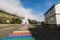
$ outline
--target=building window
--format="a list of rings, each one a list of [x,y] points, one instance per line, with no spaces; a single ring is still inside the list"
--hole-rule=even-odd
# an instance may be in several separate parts
[[[52,16],[51,19],[52,22],[54,20]]]

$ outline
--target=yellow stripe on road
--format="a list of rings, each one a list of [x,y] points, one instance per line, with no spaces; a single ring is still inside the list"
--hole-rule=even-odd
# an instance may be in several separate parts
[[[31,32],[29,31],[15,31],[12,33],[16,33],[25,32]]]

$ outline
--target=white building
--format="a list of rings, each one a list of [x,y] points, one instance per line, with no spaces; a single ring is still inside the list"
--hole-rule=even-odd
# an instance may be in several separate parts
[[[22,24],[29,24],[27,17],[27,16],[26,14],[23,20],[22,19]]]
[[[44,14],[45,16],[45,23],[48,24],[60,24],[60,3],[58,3],[54,5]]]

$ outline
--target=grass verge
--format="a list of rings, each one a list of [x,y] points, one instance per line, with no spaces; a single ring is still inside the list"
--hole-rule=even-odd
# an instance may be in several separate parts
[[[20,25],[20,24],[0,24],[1,25],[0,28],[0,29],[12,27],[16,27]],[[3,27],[3,25],[4,25],[4,26]]]

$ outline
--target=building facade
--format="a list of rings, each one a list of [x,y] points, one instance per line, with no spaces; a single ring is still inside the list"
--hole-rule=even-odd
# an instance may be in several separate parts
[[[44,14],[45,16],[45,23],[48,24],[60,24],[60,3],[58,3],[54,5]]]

